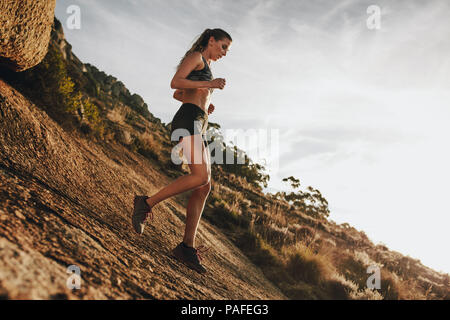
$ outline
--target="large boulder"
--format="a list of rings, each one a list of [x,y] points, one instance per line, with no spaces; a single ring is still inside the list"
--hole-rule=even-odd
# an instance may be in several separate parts
[[[31,1],[1,0],[0,3],[0,66],[9,68],[15,71],[22,71],[30,68],[38,64],[46,56],[50,35],[51,29],[54,19],[54,12],[56,0],[35,0]]]

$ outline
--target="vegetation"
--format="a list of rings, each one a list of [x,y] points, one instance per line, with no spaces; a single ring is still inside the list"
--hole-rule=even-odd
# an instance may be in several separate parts
[[[277,197],[286,201],[289,203],[293,204],[294,207],[307,214],[313,217],[320,218],[327,218],[330,212],[328,206],[328,202],[322,195],[319,190],[315,189],[310,186],[307,187],[307,191],[300,190],[300,180],[290,176],[290,177],[282,179],[283,182],[289,182],[292,188],[297,191],[288,193],[284,192],[278,192],[276,195]]]
[[[94,133],[95,136],[102,137],[105,129],[103,123],[98,107],[93,103],[89,97],[75,88],[75,84],[68,75],[66,65],[61,53],[57,47],[51,43],[47,54],[41,63],[34,67],[20,73],[6,72],[6,80],[12,85],[18,89],[35,104],[43,109],[54,119],[62,125],[77,125],[79,129],[86,133]]]
[[[216,146],[213,142],[217,141],[221,148],[212,148],[211,153],[211,157],[221,159],[223,159],[222,163],[213,164],[214,166],[220,167],[222,171],[228,174],[232,174],[244,178],[252,187],[260,190],[264,187],[267,187],[270,176],[265,173],[265,168],[263,165],[253,162],[244,151],[235,146],[230,146],[226,144],[220,131],[220,125],[210,123],[211,131],[213,132],[213,136],[211,139],[211,143]],[[215,152],[221,152],[222,154],[220,158]],[[232,159],[232,164],[225,160]]]
[[[314,188],[306,189],[317,202],[297,203],[311,197],[297,197],[298,193],[281,195],[261,195],[261,201],[257,201],[251,194],[252,186],[242,178],[231,174],[228,178],[214,184],[204,212],[204,217],[217,226],[262,270],[266,277],[279,287],[286,296],[293,299],[368,299],[372,300],[387,299],[448,299],[449,295],[443,286],[433,288],[420,286],[416,280],[399,276],[407,273],[406,266],[395,265],[398,269],[387,268],[387,260],[383,260],[376,254],[377,250],[367,251],[358,248],[374,247],[365,234],[347,225],[337,225],[327,219],[327,203]],[[381,289],[372,289],[367,288],[368,266],[380,265],[381,275]],[[300,181],[292,176],[282,180],[290,183],[294,189],[300,188]],[[240,183],[243,188],[237,188]],[[314,206],[307,211],[308,206]]]

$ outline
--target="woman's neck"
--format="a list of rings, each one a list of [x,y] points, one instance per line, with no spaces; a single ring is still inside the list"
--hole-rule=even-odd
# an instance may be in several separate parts
[[[207,62],[209,66],[211,62],[211,59],[209,51],[205,51],[201,52],[201,53]]]

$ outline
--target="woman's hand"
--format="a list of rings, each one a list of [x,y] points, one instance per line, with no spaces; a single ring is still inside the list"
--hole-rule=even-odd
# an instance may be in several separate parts
[[[213,104],[210,104],[208,110],[208,115],[212,113],[214,111],[215,107]]]
[[[226,83],[226,80],[222,78],[217,78],[211,81],[210,80],[211,85],[210,88],[214,88],[223,89]]]

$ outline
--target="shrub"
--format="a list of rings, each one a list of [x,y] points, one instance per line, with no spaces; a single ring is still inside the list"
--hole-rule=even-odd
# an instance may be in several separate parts
[[[219,198],[216,196],[211,197],[211,201],[213,201],[214,209],[206,213],[205,211],[205,217],[219,227],[224,228],[228,230],[232,230],[238,227],[248,229],[250,225],[250,220],[247,216],[239,215],[236,211],[230,210],[229,206],[225,200]]]
[[[285,266],[289,273],[295,280],[317,285],[321,284],[327,279],[330,272],[330,266],[326,258],[317,253],[315,253],[309,248],[301,244],[298,244],[291,248],[286,254],[286,259]]]
[[[65,61],[61,53],[55,44],[51,42],[49,45],[47,54],[41,62],[34,67],[19,73],[8,73],[6,77],[11,84],[17,88],[35,104],[45,110],[49,116],[61,124],[73,123],[77,114],[81,118],[83,115],[83,109],[90,128],[86,128],[86,123],[80,131],[90,133],[92,128],[100,137],[103,136],[104,130],[97,106],[91,103],[89,99],[83,97],[82,93],[76,88],[74,83],[68,75]]]
[[[223,141],[223,137],[217,127],[214,131],[214,137],[210,140],[220,142],[222,149],[218,148],[212,149],[211,154],[212,157],[216,157],[216,152],[222,152],[222,158],[224,161],[228,158],[233,158],[233,163],[215,164],[225,172],[231,175],[232,174],[244,178],[248,184],[257,189],[262,189],[262,187],[267,187],[270,176],[265,173],[266,168],[258,163],[254,163],[243,150],[237,148],[237,146],[230,147]]]
[[[132,142],[130,147],[133,152],[137,152],[142,155],[150,159],[154,159],[154,160],[158,161],[160,157],[159,153],[150,146],[142,141],[139,137],[135,137]]]
[[[281,283],[280,286],[285,294],[292,299],[297,300],[317,300],[321,298],[318,296],[314,287],[310,285],[303,282],[291,282],[289,283]]]
[[[367,272],[367,268],[362,262],[357,260],[351,255],[347,255],[336,265],[345,278],[351,279],[355,282],[359,289],[365,288],[367,284],[366,284],[368,276]]]
[[[392,273],[388,271],[384,271],[382,268],[381,273],[381,287],[380,292],[382,296],[383,296],[385,300],[397,300],[401,299],[399,287],[397,283],[398,281],[395,274]]]
[[[237,245],[249,256],[252,261],[264,269],[268,267],[277,267],[277,272],[282,266],[280,260],[277,256],[273,248],[266,242],[262,238],[259,234],[250,230],[245,230],[239,237],[237,240]]]

